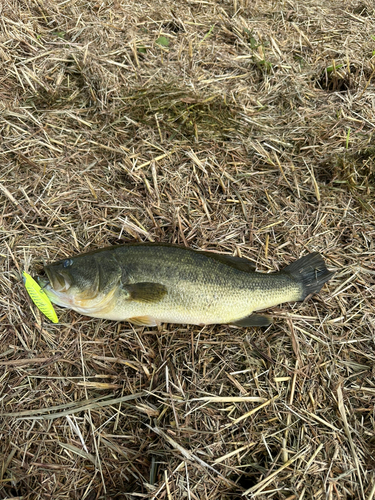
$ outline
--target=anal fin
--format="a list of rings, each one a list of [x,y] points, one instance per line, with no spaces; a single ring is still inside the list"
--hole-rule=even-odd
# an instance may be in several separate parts
[[[265,327],[270,325],[273,321],[271,317],[266,315],[255,314],[251,314],[251,315],[245,317],[237,321],[231,323],[237,326],[246,327]]]

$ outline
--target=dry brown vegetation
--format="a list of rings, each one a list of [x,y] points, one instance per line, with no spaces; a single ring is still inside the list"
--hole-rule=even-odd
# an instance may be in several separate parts
[[[0,8],[0,228],[1,291],[0,334],[0,498],[39,499],[279,499],[375,499],[374,377],[374,246],[375,12],[372,0],[221,0],[60,1],[38,0],[2,0]],[[30,301],[20,279],[20,271],[40,273],[43,263],[87,250],[135,240],[175,243],[250,257],[261,271],[279,269],[309,251],[320,251],[336,274],[319,295],[301,303],[274,308],[275,323],[266,330],[165,325],[159,330],[91,319],[57,307],[60,325],[43,319]]]

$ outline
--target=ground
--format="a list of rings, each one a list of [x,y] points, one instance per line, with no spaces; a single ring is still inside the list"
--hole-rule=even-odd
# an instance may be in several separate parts
[[[0,499],[182,499],[371,500],[375,499],[374,376],[375,94],[375,9],[371,0],[261,0],[185,0],[95,1],[3,0],[0,7],[0,302]],[[284,304],[266,312],[275,318],[268,329],[164,325],[159,329],[93,319],[56,307],[60,322],[56,326],[41,316],[26,294],[20,274],[24,270],[36,276],[46,263],[93,249],[137,240],[172,243],[246,257],[255,262],[259,271],[279,270],[307,252],[319,251],[335,275],[318,294],[301,303]]]

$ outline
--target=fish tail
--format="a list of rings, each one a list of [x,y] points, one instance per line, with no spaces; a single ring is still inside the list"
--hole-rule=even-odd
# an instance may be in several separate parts
[[[301,294],[300,301],[304,300],[308,295],[318,293],[322,287],[335,273],[328,270],[322,257],[318,252],[313,252],[299,259],[282,270],[291,275],[301,284]]]

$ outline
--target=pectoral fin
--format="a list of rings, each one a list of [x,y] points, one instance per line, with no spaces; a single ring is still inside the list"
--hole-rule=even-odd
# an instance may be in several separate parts
[[[163,285],[158,283],[146,282],[141,283],[127,284],[122,286],[124,292],[128,294],[127,300],[134,300],[140,302],[152,303],[153,302],[158,302],[164,297],[167,292],[167,288]]]
[[[248,327],[252,326],[257,327],[265,327],[270,325],[273,321],[271,317],[266,315],[252,314],[232,323],[233,324],[237,326]]]

